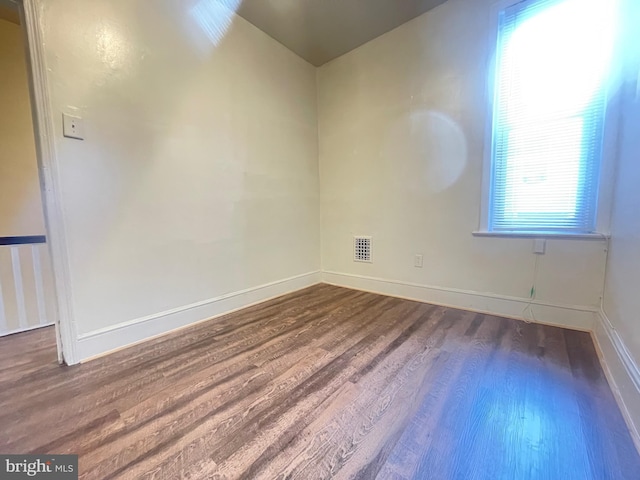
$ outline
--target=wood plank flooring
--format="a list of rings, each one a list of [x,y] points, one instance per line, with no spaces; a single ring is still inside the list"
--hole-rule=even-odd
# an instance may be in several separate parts
[[[0,339],[0,453],[78,453],[82,479],[329,479],[550,479],[575,480],[640,479],[640,459],[604,376],[589,334],[392,298],[325,285],[318,285],[160,338],[76,367],[56,366],[55,342],[50,328]]]

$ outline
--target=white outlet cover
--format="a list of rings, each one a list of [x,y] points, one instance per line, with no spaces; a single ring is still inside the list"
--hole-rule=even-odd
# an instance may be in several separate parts
[[[418,268],[422,268],[423,266],[423,255],[421,254],[416,254],[415,257],[414,262],[414,266]]]
[[[546,251],[546,239],[534,239],[533,252],[535,254],[543,255]]]
[[[71,138],[80,140],[84,139],[82,118],[63,113],[63,135],[68,138]]]

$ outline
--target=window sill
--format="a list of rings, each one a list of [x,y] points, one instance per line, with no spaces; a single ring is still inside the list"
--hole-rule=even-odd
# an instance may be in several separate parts
[[[598,233],[580,234],[564,233],[524,232],[503,232],[481,231],[473,231],[471,235],[479,237],[498,237],[521,238],[535,238],[558,239],[585,240],[605,240],[609,239],[609,234]]]

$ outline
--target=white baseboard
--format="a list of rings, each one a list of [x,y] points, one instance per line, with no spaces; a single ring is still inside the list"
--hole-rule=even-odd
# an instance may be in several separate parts
[[[631,355],[618,333],[613,327],[605,312],[601,310],[598,315],[599,319],[593,333],[594,341],[600,357],[602,365],[612,390],[627,424],[636,447],[640,453],[640,368]]]
[[[330,284],[417,301],[506,317],[578,330],[587,331],[592,331],[595,325],[597,308],[571,305],[563,305],[537,301],[530,302],[528,299],[503,296],[493,294],[430,286],[392,280],[349,274],[324,271],[322,275],[323,282]]]
[[[213,298],[192,304],[129,321],[105,328],[80,335],[76,344],[76,349],[79,361],[84,362],[117,350],[161,336],[179,329],[229,313],[270,299],[288,293],[308,287],[321,282],[321,272],[315,271]]]

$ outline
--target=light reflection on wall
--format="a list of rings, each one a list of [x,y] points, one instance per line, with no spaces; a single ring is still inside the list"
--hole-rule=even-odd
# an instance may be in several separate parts
[[[394,168],[403,171],[398,179],[402,184],[402,188],[423,192],[437,193],[445,191],[456,183],[466,168],[468,152],[466,136],[459,125],[447,115],[433,110],[417,110],[398,118],[387,135],[384,148],[384,155],[388,157]],[[420,171],[420,176],[414,173]],[[396,160],[403,159],[401,163]]]
[[[217,46],[224,37],[227,31],[232,24],[235,13],[240,5],[242,0],[200,0],[191,7],[189,14],[196,22],[214,46]]]
[[[130,51],[131,47],[125,35],[117,24],[106,21],[97,26],[96,33],[96,51],[103,65],[113,70],[118,70],[125,67],[131,56]]]

